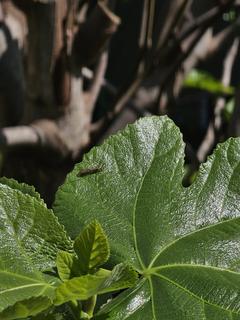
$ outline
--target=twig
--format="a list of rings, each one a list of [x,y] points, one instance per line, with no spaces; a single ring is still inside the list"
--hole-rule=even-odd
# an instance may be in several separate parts
[[[191,21],[179,34],[172,37],[168,44],[161,47],[161,50],[156,51],[156,57],[153,59],[159,63],[159,64],[167,58],[165,57],[172,56],[176,52],[183,42],[185,40],[195,32],[198,30],[203,29],[207,30],[206,29],[229,7],[233,4],[235,0],[231,0],[226,3],[220,5],[211,9],[199,17],[195,18],[193,22]]]
[[[146,42],[147,28],[148,20],[148,16],[149,0],[144,0],[143,8],[142,13],[142,17],[140,29],[140,33],[138,42],[139,48],[144,48]]]
[[[200,39],[207,29],[204,27],[201,31],[195,32],[196,36],[192,35],[193,38],[183,51],[177,58],[176,62],[174,62],[163,77],[159,87],[160,87],[156,105],[154,110],[157,112],[160,104],[161,98],[165,88],[168,84],[168,83],[176,72],[180,65],[185,61],[187,61],[188,56],[192,53],[192,51],[198,43]],[[217,34],[212,40],[210,44],[206,47],[205,54],[200,56],[201,57],[196,56],[194,64],[192,61],[191,65],[195,65],[200,59],[203,60],[212,55],[224,45],[226,40],[228,39],[230,35],[234,33],[239,24],[239,18],[235,23],[225,29]],[[185,42],[188,40],[186,38]]]
[[[104,82],[104,76],[107,68],[108,60],[108,52],[106,51],[104,52],[103,52],[100,58],[93,76],[92,82],[90,87],[86,95],[87,95],[87,109],[92,113],[96,102],[103,84]]]
[[[148,111],[142,108],[139,108],[131,99],[129,100],[128,100],[126,104],[126,108],[130,109],[135,112],[138,117],[141,117],[150,115],[152,114]],[[118,92],[117,88],[105,78],[103,78],[102,81],[102,85],[106,90],[107,92],[113,96],[116,96]],[[93,81],[94,76],[93,72],[89,69],[85,67],[82,70],[82,75],[87,79]],[[91,132],[98,130],[96,129],[100,127],[100,123],[103,123],[103,120],[102,120],[97,123],[91,125]]]
[[[2,2],[0,2],[0,21],[1,23],[4,19],[4,14],[2,6]]]
[[[146,37],[146,47],[150,50],[152,49],[153,41],[152,43],[153,32],[154,22],[155,8],[156,4],[155,1],[157,0],[150,0],[149,3],[149,10],[148,23]]]
[[[235,98],[235,106],[231,119],[228,130],[228,137],[235,137],[240,136],[240,89],[238,88],[236,89]]]
[[[213,148],[215,139],[215,135],[214,126],[212,122],[211,122],[209,126],[206,134],[204,138],[202,143],[197,152],[197,157],[200,163],[202,163],[205,159],[207,155],[212,148]]]
[[[235,39],[233,43],[228,52],[224,61],[223,67],[222,84],[225,86],[229,86],[231,81],[231,77],[235,60],[238,52],[239,44],[239,39]],[[222,97],[217,100],[217,101],[215,109],[215,113],[214,126],[217,134],[221,127],[222,123],[222,119],[221,114],[224,108],[226,103],[226,99]]]
[[[87,20],[79,29],[74,38],[73,47],[73,60],[75,68],[80,69],[84,66],[92,64],[97,60],[111,37],[116,31],[120,23],[120,18],[111,11],[107,7],[103,2],[99,2],[96,6],[90,16]]]
[[[159,92],[158,96],[156,100],[155,110],[157,111],[159,107],[162,96],[165,89],[169,82],[177,71],[178,69],[181,65],[187,58],[192,52],[196,45],[199,41],[205,32],[207,30],[203,29],[198,30],[196,33],[192,38],[193,38],[187,48],[178,55],[176,59],[172,64],[167,70],[167,71],[162,77],[161,81],[159,85]]]
[[[207,27],[214,22],[217,17],[218,17],[235,2],[235,0],[231,0],[227,2],[211,9],[202,15],[198,17],[192,22],[187,26],[184,29],[176,39],[177,42],[180,43],[184,40],[191,34],[195,31],[200,28]]]
[[[122,111],[126,104],[129,100],[135,93],[141,84],[146,75],[148,71],[150,61],[149,60],[150,56],[149,54],[151,50],[152,45],[152,41],[153,23],[155,12],[155,1],[149,0],[144,0],[144,9],[148,8],[146,11],[144,10],[142,17],[139,38],[140,51],[139,56],[139,60],[136,67],[136,71],[134,72],[134,76],[121,90],[112,111],[107,114],[104,121],[103,120],[105,129],[107,128]]]
[[[157,48],[155,54],[156,57],[161,56],[162,52],[162,49],[165,53],[164,47],[165,48],[167,43],[173,34],[173,32],[177,25],[190,0],[182,0],[178,1],[172,1],[169,3],[166,2],[168,7],[168,10],[166,15],[166,21],[165,21],[163,30],[161,30],[157,44]]]
[[[205,137],[197,152],[197,156],[200,162],[203,162],[206,158],[206,157],[212,149],[217,139],[217,135],[219,130],[221,126],[221,113],[225,105],[225,98],[219,98],[216,104],[215,111],[215,116],[214,121],[210,123]],[[238,51],[239,43],[239,39],[235,39],[226,56],[224,63],[222,79],[222,83],[226,86],[230,85],[232,71],[234,62]],[[235,115],[234,117],[231,119],[235,119]]]

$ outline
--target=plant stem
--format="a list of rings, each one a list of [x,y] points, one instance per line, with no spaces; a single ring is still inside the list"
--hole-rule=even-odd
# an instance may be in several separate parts
[[[90,317],[91,318],[93,316],[94,310],[96,303],[97,299],[97,295],[94,295],[83,303],[83,308],[82,308],[84,312],[86,312]]]
[[[80,312],[78,304],[73,301],[71,301],[68,303],[69,307],[69,308],[74,319],[75,320],[79,320],[80,318]]]

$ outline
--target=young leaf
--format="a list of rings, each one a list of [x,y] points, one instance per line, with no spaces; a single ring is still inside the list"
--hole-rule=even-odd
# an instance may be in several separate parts
[[[79,266],[82,274],[86,274],[90,271],[95,269],[103,264],[108,260],[109,256],[109,246],[107,238],[100,224],[96,221],[94,221],[85,228],[75,240],[74,245],[74,249],[79,259]]]
[[[58,191],[55,204],[55,211],[68,230],[74,237],[79,231],[80,226],[93,219],[97,219],[103,226],[110,242],[112,262],[126,261],[131,264],[143,275],[143,279],[132,289],[119,295],[117,304],[113,302],[106,306],[109,319],[180,320],[178,319],[210,320],[214,318],[212,314],[222,315],[229,314],[228,318],[238,319],[240,315],[240,199],[240,139],[231,139],[217,147],[216,151],[201,168],[198,176],[193,184],[187,188],[182,187],[184,155],[184,145],[179,131],[169,118],[147,117],[129,126],[122,132],[110,138],[100,147],[95,148],[85,157],[81,166],[90,167],[95,163],[100,163],[104,170],[101,175],[89,176],[87,180],[75,178],[79,168],[79,164],[68,177],[65,183]],[[104,307],[101,311],[101,317],[105,314]],[[209,305],[213,311],[209,312]]]
[[[1,313],[0,314],[0,319],[3,320],[9,320],[27,318],[25,317],[33,316],[49,308],[52,304],[51,300],[47,297],[36,297],[38,298],[33,298],[26,300],[18,302],[14,305],[6,309]]]
[[[73,254],[63,251],[59,251],[58,253],[56,262],[57,266],[58,273],[61,280],[64,281],[68,280],[74,277],[78,277],[81,276],[80,268],[79,265],[79,261]]]
[[[184,81],[184,86],[192,88],[202,89],[214,94],[224,94],[233,95],[235,91],[233,87],[223,85],[220,81],[215,78],[210,74],[199,70],[194,69],[189,73]]]
[[[110,292],[127,288],[134,285],[137,279],[137,274],[133,269],[128,266],[120,264],[114,268],[112,272],[105,270],[100,270],[93,275],[89,274],[81,277],[75,278],[65,282],[57,288],[56,293],[55,305],[60,305],[66,302],[74,300],[86,300],[95,295]]]

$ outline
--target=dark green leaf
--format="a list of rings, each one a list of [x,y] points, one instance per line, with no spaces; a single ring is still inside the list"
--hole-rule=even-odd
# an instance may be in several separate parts
[[[45,204],[35,198],[23,193],[17,189],[13,189],[5,185],[0,184],[0,270],[5,269],[7,265],[11,268],[18,264],[18,260],[25,261],[26,264],[30,264],[39,270],[45,270],[54,266],[58,250],[71,248],[71,242],[68,238],[63,228],[58,222],[52,211],[46,208]]]
[[[16,189],[11,188],[6,185],[0,184],[0,312],[11,306],[16,305],[18,309],[21,304],[15,304],[34,297],[40,297],[45,296],[53,299],[56,278],[46,277],[38,270],[45,270],[54,266],[57,252],[60,249],[69,249],[71,246],[71,242],[67,237],[63,228],[58,222],[52,211],[47,209],[43,202],[35,198]]]
[[[223,317],[227,312],[233,319],[240,316],[240,150],[240,139],[231,139],[219,146],[205,164],[201,166],[200,171],[193,184],[188,188],[182,187],[184,156],[184,146],[180,132],[169,118],[150,117],[142,119],[106,141],[101,147],[94,148],[74,170],[68,177],[65,183],[58,192],[55,204],[55,211],[72,236],[76,235],[81,227],[93,219],[98,219],[107,235],[110,243],[112,264],[127,260],[143,277],[141,289],[137,285],[126,294],[120,295],[117,299],[118,303],[113,302],[101,310],[101,316],[108,315],[109,319],[183,320],[212,320],[208,306],[214,309],[215,313]],[[82,167],[93,167],[98,165],[104,168],[101,174],[88,176],[84,179],[76,179],[76,173]]]
[[[42,201],[40,194],[36,191],[34,187],[26,184],[24,183],[20,183],[14,179],[11,178],[11,179],[5,177],[1,177],[0,180],[0,184],[3,184],[8,186],[13,189],[17,190],[23,193],[23,194],[27,194],[31,196],[36,198],[37,200],[42,202],[45,206],[43,199]]]

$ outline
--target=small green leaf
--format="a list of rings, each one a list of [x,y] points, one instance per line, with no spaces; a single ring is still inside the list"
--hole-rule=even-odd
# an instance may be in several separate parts
[[[59,251],[57,255],[57,261],[56,261],[58,273],[61,280],[64,281],[68,280],[74,277],[78,277],[82,275],[81,274],[79,264],[79,260],[72,254],[68,252],[63,251]]]
[[[229,86],[224,86],[219,80],[215,79],[212,75],[200,70],[193,69],[187,76],[185,80],[184,79],[184,84],[186,87],[190,87],[205,90],[211,93],[218,94],[234,95],[234,91],[235,91],[233,87]]]
[[[45,310],[49,308],[52,304],[51,300],[47,297],[39,297],[35,298],[30,298],[30,299],[18,302],[12,306],[7,308],[1,313],[0,314],[0,319],[3,320],[10,320],[22,318],[26,318],[27,317],[36,315]]]
[[[108,240],[100,224],[96,220],[86,227],[76,239],[74,243],[74,249],[79,259],[79,264],[82,274],[86,274],[105,263],[108,259],[110,254]]]
[[[119,290],[124,289],[130,287],[135,284],[137,278],[137,274],[133,269],[128,266],[120,264],[114,268],[112,272],[105,270],[100,270],[93,275],[89,274],[81,277],[75,278],[65,282],[56,289],[56,294],[55,305],[60,305],[66,302],[74,300],[86,300],[95,295]]]

